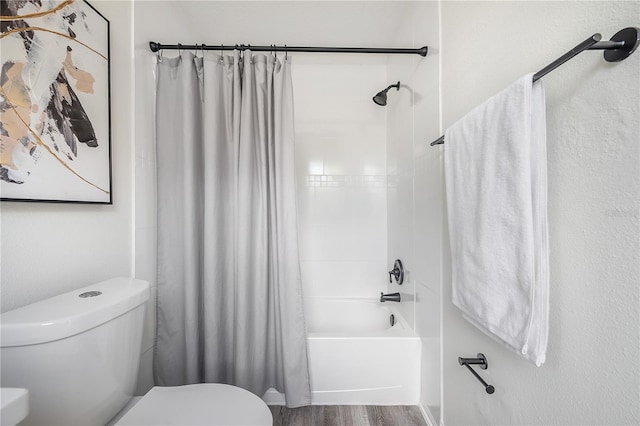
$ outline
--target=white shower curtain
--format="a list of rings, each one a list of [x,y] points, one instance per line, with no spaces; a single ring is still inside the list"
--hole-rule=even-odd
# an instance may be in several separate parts
[[[205,59],[184,51],[178,58],[158,58],[156,127],[158,214],[157,336],[155,358],[155,379],[157,385],[177,385],[204,382],[228,383],[245,388],[260,396],[271,386],[285,394],[287,406],[294,407],[311,404],[305,328],[298,257],[294,165],[293,97],[289,62],[269,55],[235,52],[233,56],[208,55]]]

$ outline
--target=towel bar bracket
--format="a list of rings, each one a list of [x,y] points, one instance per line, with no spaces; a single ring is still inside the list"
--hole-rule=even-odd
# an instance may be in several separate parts
[[[458,357],[458,361],[460,365],[468,364],[471,365],[478,365],[481,369],[486,370],[488,367],[488,363],[486,358],[484,354],[480,353],[478,353],[476,358],[466,358]]]
[[[619,31],[611,37],[610,42],[623,42],[623,46],[603,46],[604,52],[604,59],[609,62],[618,62],[623,60],[630,56],[638,47],[640,44],[640,28],[636,27],[628,27]],[[600,43],[604,44],[607,42],[602,42]]]
[[[476,358],[468,358],[458,357],[458,361],[461,366],[465,366],[476,378],[484,387],[487,394],[494,394],[495,390],[494,386],[487,384],[485,380],[470,366],[473,365],[479,365],[481,369],[486,370],[488,367],[488,363],[486,358],[484,354],[478,353]]]

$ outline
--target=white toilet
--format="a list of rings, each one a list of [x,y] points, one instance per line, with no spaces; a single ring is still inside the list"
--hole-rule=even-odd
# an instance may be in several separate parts
[[[1,371],[0,386],[26,388],[29,392],[29,414],[21,425],[104,425],[115,419],[116,425],[250,425],[255,426],[272,425],[272,418],[269,408],[258,396],[237,387],[221,384],[200,384],[172,387],[154,387],[134,404],[132,398],[136,384],[141,343],[145,303],[149,297],[149,286],[147,282],[128,278],[115,278],[11,311],[0,315]],[[127,412],[120,412],[126,404]]]

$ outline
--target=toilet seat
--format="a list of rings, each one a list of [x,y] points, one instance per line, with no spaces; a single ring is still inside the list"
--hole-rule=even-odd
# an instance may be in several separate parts
[[[235,426],[272,426],[272,415],[267,405],[257,396],[243,389],[234,386],[223,384],[211,384],[207,383],[172,387],[154,387],[115,424],[122,426],[145,425],[180,425]]]

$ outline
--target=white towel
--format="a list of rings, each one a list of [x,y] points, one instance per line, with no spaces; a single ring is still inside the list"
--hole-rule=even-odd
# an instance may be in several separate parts
[[[547,218],[546,132],[544,89],[541,82],[532,83],[532,74],[528,74],[488,100],[445,131],[445,175],[452,262],[453,302],[462,311],[465,318],[486,333],[539,366],[545,361],[548,331],[548,241]]]

